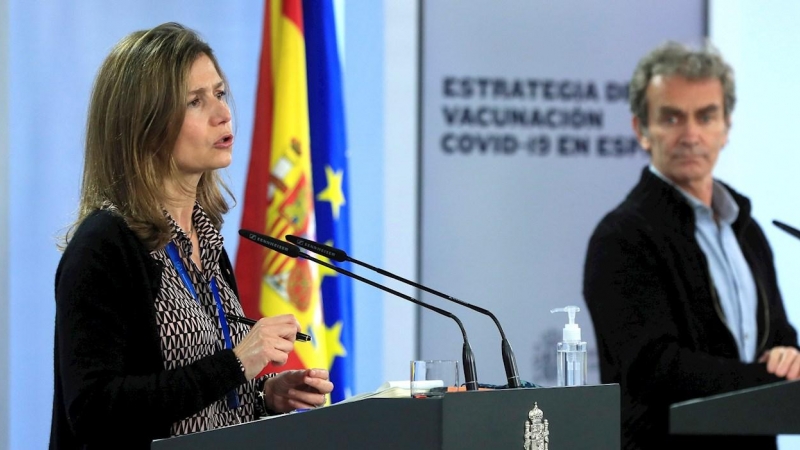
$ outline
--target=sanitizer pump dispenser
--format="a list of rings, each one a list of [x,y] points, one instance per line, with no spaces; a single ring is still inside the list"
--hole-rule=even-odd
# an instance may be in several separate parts
[[[569,321],[563,328],[563,340],[557,344],[557,362],[558,386],[574,386],[586,384],[587,370],[587,347],[586,342],[581,341],[581,331],[579,327],[575,322],[575,314],[581,310],[576,306],[565,306],[567,307],[551,309],[550,313],[563,312],[567,312]]]

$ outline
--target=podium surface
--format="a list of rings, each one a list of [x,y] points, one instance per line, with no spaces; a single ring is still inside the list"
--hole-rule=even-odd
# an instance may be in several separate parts
[[[524,449],[526,427],[535,404],[547,424],[549,444],[556,448],[583,449],[620,449],[620,394],[618,384],[555,388],[517,389],[450,393],[438,398],[415,399],[409,398],[373,398],[337,404],[307,412],[286,414],[226,428],[167,439],[154,441],[151,448],[155,450],[204,450],[237,448],[260,449],[276,449],[308,447],[318,449],[347,448],[476,450],[481,449]]]
[[[695,399],[670,405],[670,434],[748,435],[800,434],[800,381],[784,381],[703,398]]]

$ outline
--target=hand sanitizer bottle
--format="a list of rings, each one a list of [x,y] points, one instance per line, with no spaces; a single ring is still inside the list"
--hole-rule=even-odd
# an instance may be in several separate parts
[[[579,327],[575,322],[575,314],[581,310],[576,306],[565,306],[567,307],[551,309],[550,313],[563,312],[567,312],[570,321],[564,326],[563,333],[563,341],[558,343],[557,350],[558,364],[557,368],[558,380],[558,386],[572,386],[585,385],[587,374],[587,347],[586,342],[581,341],[581,332]]]

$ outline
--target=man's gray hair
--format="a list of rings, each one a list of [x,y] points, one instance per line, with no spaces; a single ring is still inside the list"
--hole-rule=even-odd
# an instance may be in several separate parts
[[[718,78],[723,88],[724,110],[724,117],[728,123],[736,101],[735,86],[733,70],[729,64],[724,61],[718,50],[709,43],[705,44],[703,48],[694,50],[682,44],[673,41],[669,41],[651,51],[640,60],[633,74],[629,87],[629,99],[631,112],[639,119],[641,130],[645,131],[648,125],[648,106],[646,92],[650,82],[655,76],[667,76],[678,75],[691,80],[699,80],[711,78]]]

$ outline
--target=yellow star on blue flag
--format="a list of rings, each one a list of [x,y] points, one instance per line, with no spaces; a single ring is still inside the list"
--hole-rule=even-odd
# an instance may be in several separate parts
[[[312,165],[316,222],[316,241],[335,243],[338,248],[346,252],[350,250],[348,194],[348,163],[345,155],[346,145],[341,73],[332,0],[304,1],[303,19],[306,42],[307,79]],[[354,379],[351,280],[343,276],[321,276],[321,289],[326,346],[330,365],[330,375],[335,387],[331,395],[331,402],[343,401],[347,394],[354,391]],[[336,263],[344,268],[349,270],[349,263]]]
[[[326,201],[330,202],[334,219],[338,219],[341,207],[346,203],[346,200],[342,189],[343,171],[335,171],[329,166],[325,166],[325,173],[327,184],[326,188],[317,195],[317,201]]]

